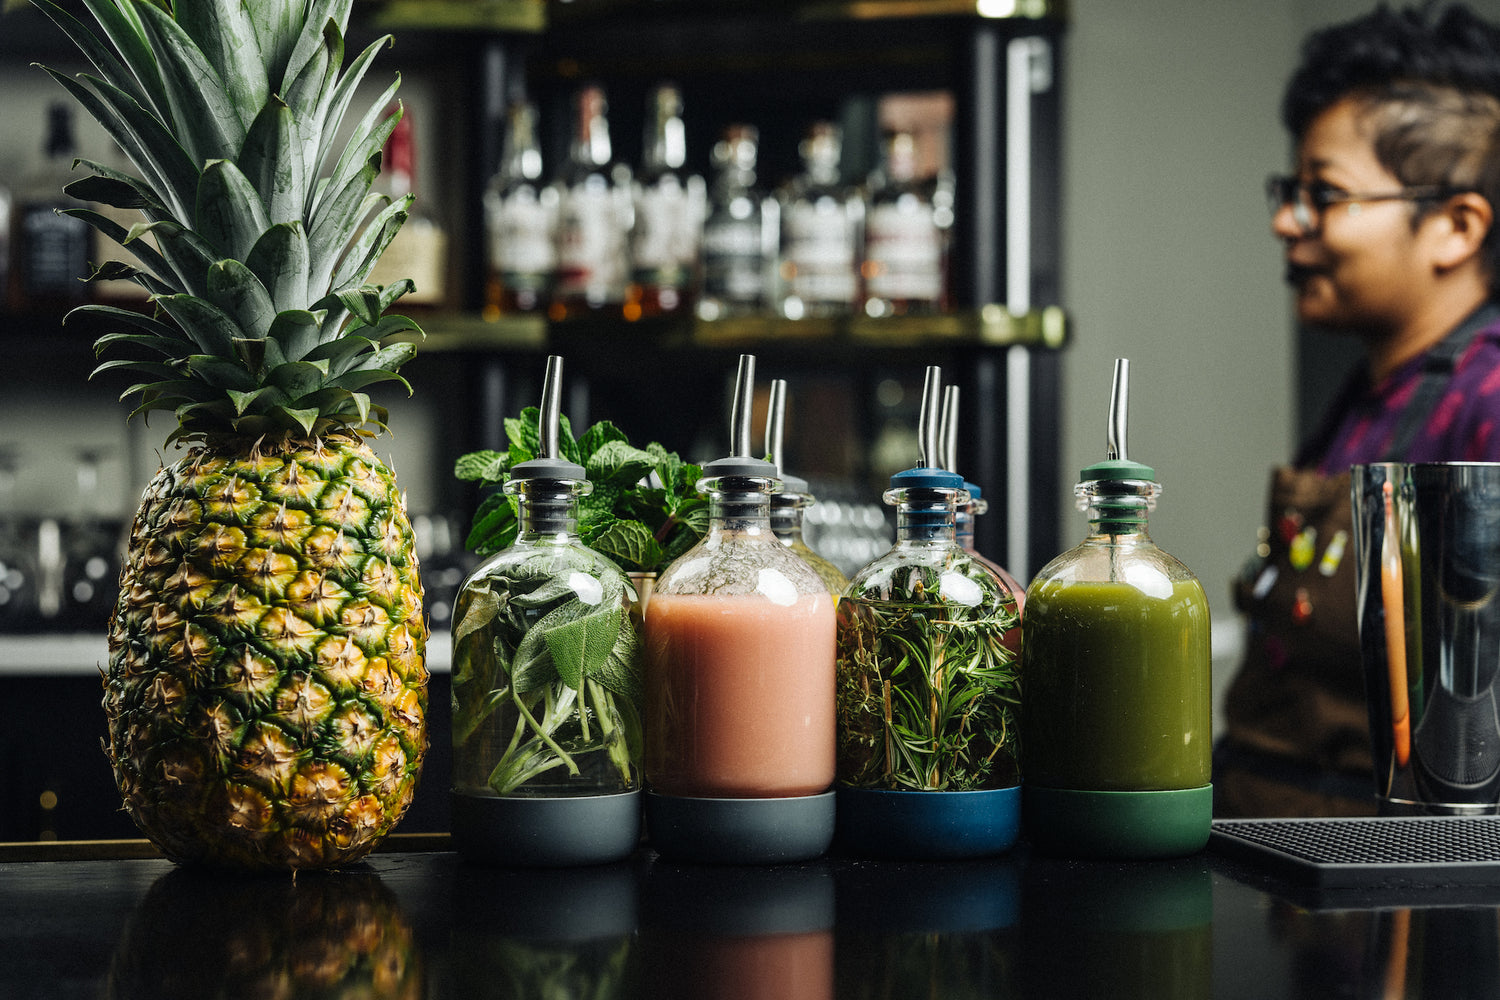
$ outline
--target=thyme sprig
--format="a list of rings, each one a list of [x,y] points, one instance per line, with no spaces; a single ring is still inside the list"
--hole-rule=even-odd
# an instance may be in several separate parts
[[[847,596],[839,602],[838,691],[840,781],[853,786],[897,790],[970,790],[1010,786],[1017,781],[1018,737],[1016,719],[1020,696],[1019,663],[1003,640],[1018,623],[1013,601],[986,601],[970,607],[942,597],[942,576],[956,571],[963,575],[985,572],[965,556],[941,569],[919,567],[907,575],[907,588],[890,587],[885,597]]]

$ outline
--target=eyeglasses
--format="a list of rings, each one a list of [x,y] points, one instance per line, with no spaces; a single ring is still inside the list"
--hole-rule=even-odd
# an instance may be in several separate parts
[[[1466,191],[1442,185],[1409,186],[1390,192],[1367,193],[1346,191],[1321,181],[1303,182],[1297,177],[1276,175],[1267,178],[1266,191],[1270,210],[1273,216],[1284,206],[1291,206],[1295,222],[1305,235],[1320,230],[1324,213],[1332,204],[1389,201],[1439,201]]]

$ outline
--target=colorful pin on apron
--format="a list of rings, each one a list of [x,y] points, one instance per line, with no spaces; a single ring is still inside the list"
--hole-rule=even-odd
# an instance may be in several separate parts
[[[1315,556],[1315,548],[1317,533],[1316,528],[1308,526],[1297,534],[1292,540],[1289,547],[1289,560],[1293,568],[1299,572],[1304,571],[1312,564]]]
[[[1340,528],[1335,534],[1327,546],[1319,563],[1318,570],[1320,574],[1326,577],[1332,577],[1336,572],[1343,557],[1348,539],[1348,533]]]

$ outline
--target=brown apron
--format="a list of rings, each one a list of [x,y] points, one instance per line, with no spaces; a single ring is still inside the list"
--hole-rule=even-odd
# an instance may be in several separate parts
[[[1226,733],[1214,752],[1215,813],[1220,816],[1328,816],[1373,814],[1377,808],[1356,610],[1349,473],[1329,477],[1311,469],[1280,467],[1273,472],[1260,556],[1233,585],[1236,605],[1247,617],[1245,659],[1226,696]],[[1500,316],[1496,306],[1486,303],[1426,355],[1422,378],[1400,419],[1384,460],[1402,460],[1441,398],[1459,356],[1478,332]],[[1312,451],[1325,451],[1335,425],[1329,425]]]
[[[1235,604],[1248,618],[1244,661],[1225,699],[1226,732],[1215,759],[1216,813],[1223,816],[1359,815],[1374,812],[1374,784],[1356,614],[1349,474],[1327,477],[1314,471],[1280,467],[1272,474],[1263,560],[1234,583]]]

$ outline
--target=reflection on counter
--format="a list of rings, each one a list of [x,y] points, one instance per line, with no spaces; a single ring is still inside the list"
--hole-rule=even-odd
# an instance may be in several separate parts
[[[586,997],[596,1000],[794,1000],[1163,998],[1376,997],[1386,998],[1494,996],[1500,984],[1500,889],[1461,895],[1442,889],[1397,901],[1358,896],[1322,904],[1294,901],[1291,887],[1209,853],[1169,862],[1087,863],[1043,858],[1025,848],[986,862],[885,864],[840,858],[780,867],[674,865],[647,851],[613,865],[544,870],[482,868],[466,864],[454,853],[377,853],[346,871],[250,877],[179,868],[161,859],[0,864],[0,950],[24,959],[0,963],[0,997],[343,996],[480,1000]]]

